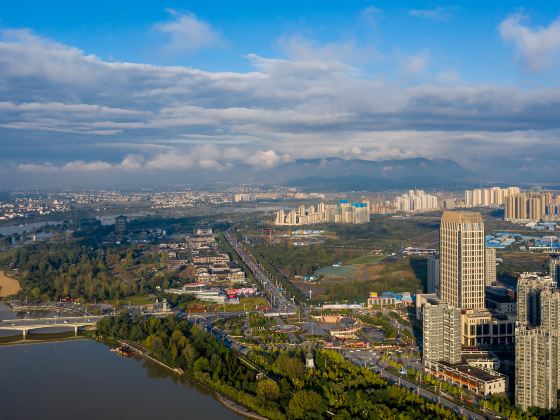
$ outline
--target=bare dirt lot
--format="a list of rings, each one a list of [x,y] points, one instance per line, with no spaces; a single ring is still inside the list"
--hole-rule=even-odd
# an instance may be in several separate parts
[[[0,271],[0,297],[7,297],[15,294],[21,290],[20,284],[17,280],[7,276],[4,272]]]

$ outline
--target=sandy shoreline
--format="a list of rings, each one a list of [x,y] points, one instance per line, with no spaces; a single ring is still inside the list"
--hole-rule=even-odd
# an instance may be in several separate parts
[[[21,288],[18,280],[12,278],[7,276],[4,272],[0,271],[0,298],[10,296],[15,294],[21,290]]]

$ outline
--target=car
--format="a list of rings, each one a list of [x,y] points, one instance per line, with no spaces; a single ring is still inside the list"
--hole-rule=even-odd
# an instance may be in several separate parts
[[[70,323],[66,320],[62,321],[66,324]]]

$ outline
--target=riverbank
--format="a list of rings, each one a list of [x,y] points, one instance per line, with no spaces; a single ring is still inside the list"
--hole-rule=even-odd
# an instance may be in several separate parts
[[[181,419],[185,418],[200,419],[243,420],[241,416],[223,406],[213,393],[185,378],[171,375],[161,367],[142,358],[122,358],[109,351],[107,345],[91,340],[70,340],[65,342],[48,342],[40,344],[0,347],[0,392],[2,404],[2,419],[18,420],[39,419],[76,420],[120,420]],[[86,409],[84,403],[95,399],[95,409]],[[133,401],[129,405],[122,402]],[[30,394],[33,398],[30,404]]]
[[[21,288],[19,281],[13,278],[9,277],[2,271],[0,271],[0,298],[8,297],[13,295],[19,292]]]
[[[157,359],[156,359],[148,354],[147,350],[137,343],[126,340],[116,339],[121,345],[125,345],[131,348],[135,354],[163,367],[177,375],[182,375],[201,386],[206,388],[214,393],[217,399],[223,406],[236,413],[246,418],[257,420],[267,420],[267,418],[262,416],[248,408],[230,399],[207,384],[199,381],[190,375],[186,374],[182,369],[172,367]]]

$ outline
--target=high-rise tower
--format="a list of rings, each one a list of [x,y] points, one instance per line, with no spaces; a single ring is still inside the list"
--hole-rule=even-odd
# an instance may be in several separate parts
[[[481,214],[476,212],[463,212],[445,211],[442,216],[440,228],[440,292],[441,302],[462,309],[485,309],[484,289],[485,285],[485,256],[484,225]]]

